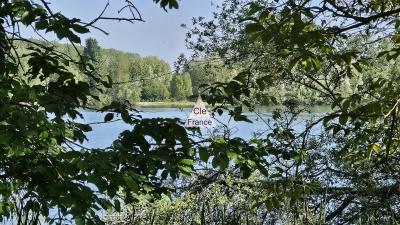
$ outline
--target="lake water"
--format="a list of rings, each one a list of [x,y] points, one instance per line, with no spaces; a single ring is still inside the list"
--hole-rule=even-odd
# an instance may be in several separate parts
[[[216,116],[215,120],[218,128],[221,123],[226,125],[231,132],[231,137],[240,137],[245,139],[249,139],[253,137],[255,133],[262,137],[266,137],[266,134],[270,132],[270,128],[266,125],[266,121],[272,120],[272,110],[269,108],[264,108],[256,112],[246,112],[244,113],[253,123],[243,122],[237,122],[230,119],[226,112],[221,116]],[[122,131],[132,129],[132,127],[120,121],[114,121],[116,122],[92,124],[93,131],[87,133],[87,137],[89,141],[83,144],[86,148],[105,148],[110,146],[114,140],[116,140]],[[164,107],[162,108],[137,108],[140,112],[139,114],[144,118],[178,118],[185,122],[193,108],[181,108]],[[311,109],[312,113],[305,114],[301,114],[298,119],[294,124],[294,129],[300,131],[304,128],[307,122],[314,117],[318,117],[328,111],[328,107],[319,107]],[[101,113],[90,111],[83,111],[84,120],[77,121],[84,123],[94,123],[103,122],[106,113]],[[202,129],[202,133],[205,135],[212,130]],[[97,189],[93,184],[89,184],[90,188]],[[98,211],[99,215],[102,215],[103,211]]]
[[[226,112],[221,116],[217,116],[215,117],[218,130],[222,133],[222,128],[217,125],[225,124],[228,129],[232,137],[240,137],[246,139],[254,138],[254,133],[265,137],[265,136],[270,130],[265,121],[272,120],[272,113],[270,108],[264,108],[256,113],[249,112],[243,113],[254,123],[242,122],[237,122],[232,120]],[[112,142],[117,139],[119,134],[124,130],[128,129],[128,130],[133,128],[121,121],[111,122],[112,123],[94,124],[92,125],[93,131],[87,133],[87,137],[89,140],[85,145],[86,147],[93,148],[104,148],[110,146]],[[140,114],[143,118],[155,118],[159,117],[164,118],[178,118],[185,121],[193,108],[185,108],[181,109],[177,108],[139,108]],[[301,115],[294,125],[294,129],[299,131],[305,126],[307,121],[313,117],[318,116],[327,111],[326,107],[312,109],[313,113]],[[101,113],[86,111],[83,112],[84,120],[80,122],[89,123],[103,122],[104,120],[105,113]],[[202,128],[203,135],[208,135],[206,134],[214,131],[210,129]]]

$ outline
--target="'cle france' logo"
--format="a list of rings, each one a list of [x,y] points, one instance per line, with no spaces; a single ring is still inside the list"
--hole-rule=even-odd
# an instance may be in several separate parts
[[[185,125],[185,127],[214,127],[214,122],[209,113],[204,103],[201,98],[202,97],[199,97],[191,113],[187,119]]]

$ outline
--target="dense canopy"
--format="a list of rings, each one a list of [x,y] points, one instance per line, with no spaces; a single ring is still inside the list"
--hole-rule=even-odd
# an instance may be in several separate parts
[[[400,86],[400,3],[396,0],[273,0],[224,0],[212,18],[193,18],[193,24],[184,26],[188,29],[186,44],[194,55],[178,60],[177,70],[172,73],[168,64],[154,57],[140,57],[134,54],[102,49],[94,39],[81,40],[80,36],[96,29],[107,34],[107,29],[97,25],[100,20],[143,22],[141,11],[129,0],[120,10],[128,12],[129,17],[105,17],[110,1],[98,17],[88,22],[52,11],[51,4],[43,0],[0,0],[0,222],[17,224],[216,224],[400,224],[400,132],[399,128]],[[189,129],[177,118],[143,118],[133,105],[136,101],[188,100],[193,94],[202,96],[215,115],[224,114],[236,121],[252,122],[244,111],[248,110],[265,124],[265,129],[250,139],[235,137],[222,125],[222,131],[206,135],[198,129]],[[82,110],[91,110],[105,114],[103,124],[121,120],[128,126],[109,147],[102,149],[87,148],[83,144],[93,125],[82,122]],[[63,45],[25,38],[19,30],[20,26],[32,27],[35,31],[51,33],[69,44]],[[329,104],[330,110],[304,119],[303,115],[315,104]],[[179,9],[177,0],[153,0],[165,10]],[[272,117],[267,120],[257,113],[259,105],[273,105]]]

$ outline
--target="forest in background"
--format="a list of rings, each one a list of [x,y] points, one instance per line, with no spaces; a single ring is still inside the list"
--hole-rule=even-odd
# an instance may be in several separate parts
[[[216,60],[212,53],[199,57],[195,60],[185,61],[178,72],[173,70],[167,62],[154,56],[148,56],[142,57],[136,53],[123,52],[119,50],[102,48],[94,38],[88,38],[83,46],[78,49],[91,61],[100,79],[105,80],[110,77],[113,84],[111,88],[105,88],[102,93],[92,88],[100,100],[88,101],[90,106],[98,108],[116,101],[133,105],[139,102],[167,102],[194,101],[200,94],[209,93],[206,88],[211,84],[228,82],[244,67],[240,61],[233,62],[221,60]],[[250,97],[251,105],[266,105],[275,104],[280,105],[286,102],[295,102],[302,105],[325,105],[327,96],[322,96],[318,91],[306,88],[302,83],[284,81],[267,88],[260,93],[255,93],[254,95],[271,95],[274,101]],[[383,63],[385,59],[381,58],[376,60],[368,66],[368,70],[361,73],[354,69],[352,77],[346,77],[338,89],[342,96],[349,96],[368,79],[386,78],[397,75],[400,69],[397,61],[391,64]],[[73,57],[77,57],[76,52],[69,44],[51,43],[57,48]],[[370,48],[367,52],[370,57],[376,57],[375,52],[381,48],[389,48],[390,43]],[[358,39],[354,38],[349,44],[357,45]],[[263,75],[263,70],[258,67],[259,72]],[[79,72],[75,75],[79,78]]]
[[[97,98],[88,101],[88,106],[98,108],[109,104],[115,101],[132,105],[142,102],[169,102],[194,101],[201,94],[209,93],[207,88],[211,84],[228,82],[237,75],[243,66],[241,62],[237,60],[233,62],[215,59],[214,53],[209,53],[193,60],[185,60],[177,71],[173,70],[167,62],[154,56],[147,56],[143,57],[136,53],[123,52],[119,50],[102,48],[94,38],[88,38],[82,46],[78,46],[78,49],[85,58],[92,63],[99,78],[104,81],[110,80],[112,84],[111,88],[103,88],[99,91],[96,86],[91,88]],[[326,96],[322,96],[317,90],[307,89],[304,85],[294,82],[287,82],[283,81],[260,92],[249,98],[252,105],[265,105],[276,104],[280,105],[287,101],[296,102],[303,105],[323,105],[326,101]],[[355,76],[347,77],[340,85],[339,91],[341,95],[348,96],[367,79],[382,77],[390,77],[399,70],[397,62],[391,65],[384,64],[381,59],[370,65],[368,72],[359,73],[355,70]],[[78,56],[75,50],[68,44],[45,42],[31,39],[31,41],[55,48],[59,51],[65,53],[73,58]],[[21,54],[29,52],[30,43],[18,43]],[[256,98],[265,94],[272,96],[274,101]],[[371,57],[381,46],[377,46],[368,51]],[[89,79],[81,76],[76,70],[77,80]],[[260,75],[264,74],[263,70],[258,68]],[[356,38],[351,42],[358,42]]]
[[[104,88],[100,91],[95,87],[91,88],[100,101],[96,99],[89,100],[88,105],[96,108],[109,104],[114,101],[125,103],[129,102],[129,104],[134,105],[139,102],[165,102],[194,101],[201,92],[201,86],[215,82],[225,82],[231,79],[234,75],[234,70],[230,68],[225,67],[222,62],[211,62],[205,61],[191,62],[185,65],[184,70],[179,72],[173,71],[167,62],[154,56],[148,56],[142,57],[136,53],[129,53],[114,49],[107,49],[100,47],[96,39],[92,38],[87,38],[83,46],[77,46],[80,52],[95,68],[99,79],[107,82],[110,77],[112,84],[112,88]],[[31,38],[32,42],[39,43],[49,47],[53,47],[59,51],[65,53],[73,58],[78,56],[75,50],[71,45],[58,43],[39,41]],[[30,52],[30,47],[35,44],[23,43],[18,44],[21,55]],[[85,80],[76,70],[77,80]]]

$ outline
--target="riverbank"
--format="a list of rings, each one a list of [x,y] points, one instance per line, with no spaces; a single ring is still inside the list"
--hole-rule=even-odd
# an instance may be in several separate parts
[[[187,101],[178,101],[174,102],[139,102],[135,104],[136,106],[146,108],[190,108],[194,106],[195,104],[195,102]]]
[[[136,107],[143,108],[192,108],[195,104],[195,102],[187,101],[175,101],[173,102],[139,102],[135,104]],[[308,109],[312,112],[327,112],[331,111],[331,109],[329,105],[314,105]],[[258,108],[263,110],[264,111],[271,111],[275,108],[280,106],[259,106]],[[209,106],[205,101],[205,105],[208,107]]]

